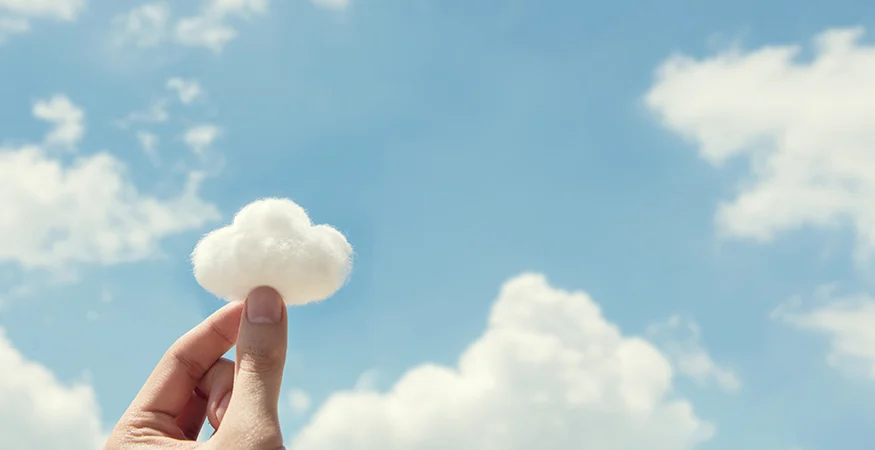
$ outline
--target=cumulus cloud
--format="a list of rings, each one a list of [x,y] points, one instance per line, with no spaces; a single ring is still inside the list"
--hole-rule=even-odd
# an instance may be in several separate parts
[[[0,17],[0,46],[4,43],[13,35],[25,33],[30,31],[31,27],[28,20],[20,18],[16,18]]]
[[[270,198],[252,202],[239,211],[230,225],[211,232],[198,243],[192,254],[195,277],[202,287],[217,296],[232,301],[244,299],[253,288],[266,285],[275,288],[289,305],[299,305],[321,300],[330,296],[342,286],[351,269],[352,247],[340,232],[328,225],[313,225],[304,209],[289,199]]]
[[[701,327],[694,321],[676,315],[663,322],[654,324],[648,327],[648,335],[659,345],[672,361],[679,372],[691,378],[700,385],[708,385],[714,383],[723,390],[729,392],[736,392],[741,388],[742,384],[737,375],[731,370],[716,363],[701,343]]]
[[[131,10],[115,17],[112,21],[116,44],[122,44],[131,43],[135,46],[143,48],[153,47],[163,43],[168,37],[168,25],[171,18],[171,11],[169,5],[165,3],[150,3],[138,6]]]
[[[54,128],[46,135],[44,142],[45,146],[57,146],[73,150],[85,134],[84,111],[76,105],[66,95],[56,95],[48,100],[37,101],[33,107],[32,114],[37,118],[53,124]]]
[[[188,80],[178,77],[173,77],[168,80],[166,84],[167,89],[174,91],[177,95],[178,99],[184,104],[189,104],[203,95],[203,91],[199,83],[195,80]]]
[[[136,137],[141,148],[154,165],[158,163],[158,156],[157,149],[159,142],[159,138],[156,134],[146,131],[138,131]]]
[[[850,376],[865,378],[875,382],[875,329],[872,325],[875,321],[875,298],[866,294],[860,294],[844,296],[836,295],[834,286],[824,286],[816,292],[811,302],[805,302],[800,298],[796,298],[778,307],[773,313],[774,318],[799,329],[823,335],[829,340],[830,348],[826,360],[830,366]]]
[[[295,388],[290,390],[288,395],[289,405],[295,415],[301,415],[307,412],[311,405],[311,400],[308,394],[303,390]]]
[[[162,98],[154,101],[144,110],[133,111],[124,118],[118,121],[118,125],[124,129],[134,123],[157,123],[166,122],[170,117],[167,111],[167,100]]]
[[[379,371],[376,369],[371,369],[362,373],[357,379],[354,385],[353,390],[362,391],[370,391],[375,389],[379,380]]]
[[[0,0],[0,44],[4,43],[10,36],[27,32],[32,28],[31,22],[35,19],[47,19],[65,21],[74,21],[85,6],[85,0]]]
[[[167,42],[171,42],[185,46],[206,48],[216,53],[221,53],[226,45],[239,35],[234,22],[243,19],[248,19],[267,12],[268,0],[208,0],[196,14],[174,20],[166,3],[154,3],[140,6],[115,18],[117,41],[121,43],[132,41],[141,47],[154,47]]]
[[[4,331],[0,328],[0,380],[0,438],[3,449],[53,450],[58,449],[81,450],[101,449],[107,436],[101,425],[99,407],[92,387],[84,383],[68,384],[62,383],[44,366],[25,358],[7,338]]]
[[[645,339],[625,336],[602,316],[599,306],[584,292],[567,292],[550,287],[542,275],[526,274],[507,281],[494,305],[485,332],[470,345],[453,368],[426,363],[410,370],[386,393],[356,391],[342,392],[331,396],[289,446],[290,450],[409,450],[455,449],[550,450],[586,449],[613,450],[689,450],[713,436],[713,426],[697,417],[689,401],[671,396],[673,370],[667,358]]]
[[[40,145],[24,145],[17,147],[0,147],[0,201],[4,206],[4,214],[0,215],[0,262],[14,262],[26,268],[46,268],[59,269],[76,262],[109,264],[146,258],[157,254],[159,241],[167,236],[199,228],[219,218],[219,210],[199,197],[199,187],[204,175],[194,172],[189,174],[187,183],[179,195],[171,198],[160,198],[143,194],[126,178],[127,166],[107,152],[96,153],[67,162],[50,156]]]
[[[720,232],[727,236],[767,241],[780,232],[805,226],[830,227],[840,224],[850,224],[856,232],[859,256],[868,256],[875,247],[875,204],[870,200],[875,191],[875,103],[867,100],[875,96],[875,46],[860,41],[865,31],[860,28],[830,29],[815,37],[812,58],[800,59],[803,48],[798,45],[773,45],[750,50],[731,49],[705,58],[696,58],[680,54],[667,59],[657,71],[656,80],[644,99],[665,126],[697,146],[700,156],[718,168],[732,158],[747,160],[748,174],[739,185],[737,196],[719,206],[715,218]]]
[[[191,149],[196,154],[202,156],[208,147],[209,148],[221,135],[221,129],[215,125],[209,124],[202,125],[199,125],[186,130],[183,136],[183,140]]]
[[[350,0],[311,0],[312,3],[320,7],[328,9],[337,11],[341,11],[347,9],[351,3]]]
[[[78,15],[85,7],[85,0],[0,0],[0,12],[5,12],[9,14],[21,17],[45,18],[70,21],[76,19]]]

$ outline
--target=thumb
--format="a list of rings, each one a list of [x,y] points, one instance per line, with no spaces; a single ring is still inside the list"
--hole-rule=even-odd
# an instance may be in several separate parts
[[[236,353],[236,373],[232,396],[218,433],[226,430],[238,436],[248,436],[247,442],[257,442],[267,448],[279,448],[282,444],[278,418],[278,404],[281,392],[281,385],[286,356],[288,325],[286,307],[280,295],[271,287],[258,287],[251,292],[245,302],[245,312],[241,321]]]

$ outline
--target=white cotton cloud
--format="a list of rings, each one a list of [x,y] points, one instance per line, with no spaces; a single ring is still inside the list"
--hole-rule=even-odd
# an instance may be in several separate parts
[[[60,269],[72,263],[110,264],[147,258],[158,254],[158,244],[161,239],[179,233],[199,228],[220,218],[217,208],[201,199],[198,191],[203,175],[195,172],[189,174],[188,181],[180,194],[170,198],[159,198],[141,193],[126,176],[127,167],[110,153],[97,153],[67,161],[53,157],[38,145],[7,147],[0,146],[0,202],[4,207],[4,213],[0,215],[0,262],[14,262],[26,268],[43,268]]]
[[[267,0],[211,0],[198,15],[180,19],[175,27],[176,40],[183,45],[194,47],[204,47],[216,53],[221,53],[226,45],[237,37],[239,33],[231,23],[232,19],[239,18],[247,19],[253,16],[266,13],[268,4]]]
[[[312,403],[308,394],[304,391],[300,389],[290,389],[288,398],[289,400],[289,405],[295,415],[302,415],[308,411]]]
[[[85,0],[0,0],[0,45],[7,42],[11,36],[29,32],[33,27],[32,23],[38,20],[74,21],[85,7]]]
[[[119,15],[114,19],[115,31],[115,41],[119,43],[133,42],[140,47],[155,47],[161,44],[172,43],[184,46],[205,48],[217,54],[221,53],[228,44],[239,36],[236,26],[236,22],[249,19],[266,13],[268,8],[268,0],[207,0],[195,14],[179,18],[173,18],[167,2],[152,3],[139,6],[126,13]]]
[[[136,137],[140,147],[154,165],[159,165],[159,158],[157,149],[159,144],[160,139],[156,134],[146,131],[137,131]]]
[[[203,95],[203,91],[199,83],[195,80],[188,80],[178,77],[173,77],[168,80],[166,84],[167,89],[174,91],[177,95],[178,99],[184,104],[189,104],[199,98]]]
[[[368,391],[376,389],[377,383],[379,380],[379,371],[375,369],[371,369],[362,373],[357,379],[354,385],[353,390],[360,391]]]
[[[270,198],[252,202],[239,211],[230,225],[211,232],[198,243],[192,254],[195,277],[202,287],[217,296],[232,301],[243,300],[254,287],[269,286],[277,290],[288,305],[299,305],[322,300],[332,295],[343,285],[352,267],[352,247],[340,232],[328,225],[313,225],[304,209],[289,199]]]
[[[351,3],[350,0],[311,0],[312,3],[320,7],[337,11],[341,11],[347,9]]]
[[[52,450],[60,449],[75,450],[93,450],[102,448],[107,435],[101,426],[99,406],[92,387],[84,383],[65,384],[59,381],[52,372],[42,365],[27,359],[14,347],[0,327],[0,416],[0,447],[5,449]]]
[[[70,21],[76,19],[78,15],[84,8],[86,3],[85,0],[0,0],[0,13],[5,13],[21,17],[43,18]]]
[[[203,47],[208,49],[215,53],[221,53],[226,45],[237,37],[238,33],[236,29],[227,24],[222,20],[201,16],[196,16],[182,19],[176,24],[175,31],[176,40],[183,45],[193,47]]]
[[[825,336],[829,340],[830,346],[827,361],[830,366],[850,376],[863,378],[875,381],[875,310],[875,298],[865,294],[842,296],[835,295],[833,287],[825,286],[818,290],[810,304],[805,304],[799,297],[782,305],[773,312],[773,318],[800,329]]]
[[[314,414],[309,424],[293,439],[289,450],[425,450],[448,449],[556,450],[585,449],[612,450],[689,450],[713,436],[714,426],[697,418],[689,402],[672,394],[673,371],[668,359],[646,340],[623,335],[617,327],[604,319],[598,305],[584,292],[566,292],[550,287],[542,275],[526,274],[507,281],[494,305],[485,330],[463,353],[454,368],[426,363],[410,370],[387,392],[350,391],[333,394]]]
[[[210,124],[205,124],[203,125],[199,125],[186,130],[183,136],[183,140],[191,149],[196,154],[202,156],[206,150],[221,136],[221,129],[217,126]]]
[[[246,16],[252,14],[262,14],[267,12],[268,6],[268,0],[211,0],[205,10],[207,14],[220,16],[235,15],[239,15]]]
[[[118,121],[118,125],[124,129],[134,123],[157,123],[166,122],[170,117],[167,111],[167,100],[162,98],[154,101],[144,110],[133,111],[124,118]]]
[[[869,101],[875,94],[875,46],[862,42],[863,28],[830,29],[815,37],[812,58],[802,58],[802,48],[797,45],[767,46],[751,50],[732,49],[704,58],[676,55],[666,60],[658,69],[655,82],[645,97],[646,104],[657,114],[663,125],[697,146],[700,156],[718,168],[732,158],[747,160],[747,173],[738,185],[737,196],[719,206],[716,216],[717,225],[722,235],[768,242],[778,233],[806,226],[825,228],[848,223],[856,230],[859,257],[868,256],[875,248],[875,173],[875,102]]]
[[[716,363],[701,343],[701,327],[695,322],[676,315],[661,323],[657,323],[648,327],[648,334],[663,350],[671,360],[679,372],[691,378],[699,384],[704,386],[714,383],[723,390],[729,392],[737,392],[742,386],[740,379],[733,371]]]
[[[132,43],[138,47],[145,48],[154,47],[163,43],[168,39],[168,28],[171,17],[171,11],[168,3],[148,3],[136,7],[128,12],[116,16],[112,22],[114,29],[116,44]]]
[[[12,35],[21,34],[30,31],[31,27],[30,23],[27,19],[19,18],[0,17],[0,45],[4,44]]]
[[[233,18],[249,18],[257,14],[264,14],[267,10],[268,0],[211,0],[198,15],[182,19],[178,22],[176,27],[177,37],[182,44],[192,46],[200,46],[208,48],[216,53],[220,53],[228,42],[236,38],[239,33],[228,22]]]
[[[52,124],[53,128],[47,135],[44,142],[46,146],[56,146],[73,150],[85,134],[84,111],[76,105],[65,95],[56,95],[49,99],[38,101],[34,104],[32,112],[35,117]]]

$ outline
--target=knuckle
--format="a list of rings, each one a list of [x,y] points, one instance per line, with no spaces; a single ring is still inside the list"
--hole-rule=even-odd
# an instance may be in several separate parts
[[[171,360],[183,367],[191,379],[198,380],[206,373],[209,368],[205,367],[194,358],[182,349],[183,345],[175,344],[168,350],[167,355]]]

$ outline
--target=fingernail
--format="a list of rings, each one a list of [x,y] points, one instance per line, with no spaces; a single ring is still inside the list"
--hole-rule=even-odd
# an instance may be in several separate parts
[[[247,317],[250,323],[265,324],[274,324],[280,322],[282,317],[283,303],[279,294],[273,289],[269,287],[259,287],[250,292],[246,302],[247,306]]]
[[[231,397],[231,392],[228,392],[222,399],[217,407],[216,412],[216,416],[219,422],[221,422],[227,410]]]

